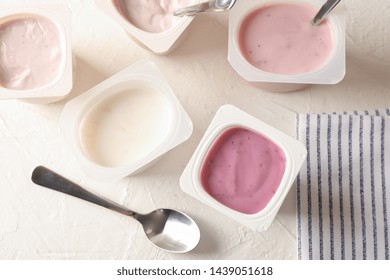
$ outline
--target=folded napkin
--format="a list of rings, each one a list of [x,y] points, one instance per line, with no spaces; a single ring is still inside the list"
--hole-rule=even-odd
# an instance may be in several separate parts
[[[297,138],[308,148],[308,156],[297,178],[296,184],[297,204],[297,225],[298,259],[389,259],[390,179],[390,109],[360,112],[351,112],[324,114],[297,114]]]

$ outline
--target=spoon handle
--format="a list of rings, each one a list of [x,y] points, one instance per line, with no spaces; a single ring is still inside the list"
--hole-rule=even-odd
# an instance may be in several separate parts
[[[330,11],[342,0],[327,0],[327,1],[320,9],[313,19],[312,22],[313,25],[319,25]]]
[[[116,203],[92,193],[84,189],[80,186],[72,182],[67,179],[43,166],[39,166],[34,169],[31,179],[34,183],[41,186],[64,193],[78,198],[109,209],[128,216],[133,216],[138,214]]]
[[[205,12],[210,9],[210,5],[209,2],[204,2],[190,6],[185,7],[177,10],[172,14],[175,16],[194,16],[199,13]]]

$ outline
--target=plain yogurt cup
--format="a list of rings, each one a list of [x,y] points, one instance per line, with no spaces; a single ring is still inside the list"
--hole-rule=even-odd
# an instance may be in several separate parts
[[[267,229],[272,222],[291,187],[307,154],[306,148],[300,142],[232,105],[224,105],[218,111],[209,126],[188,164],[182,174],[180,180],[182,190],[207,205],[254,230],[263,231]]]
[[[153,164],[164,154],[189,138],[193,130],[192,122],[158,69],[153,62],[142,60],[128,67],[82,94],[66,104],[60,117],[60,128],[65,140],[87,176],[93,179],[110,182],[117,181],[127,176],[140,172]]]
[[[70,37],[70,12],[66,6],[60,4],[56,5],[28,6],[9,7],[0,9],[0,99],[19,99],[35,103],[48,103],[55,102],[66,97],[73,87],[72,51]]]
[[[306,22],[294,22],[302,17],[298,13],[314,14],[323,5],[323,1],[315,0],[299,0],[295,1],[277,0],[238,1],[230,13],[229,26],[228,59],[231,65],[239,75],[247,81],[255,85],[268,90],[281,92],[299,90],[311,84],[335,84],[341,81],[345,74],[345,16],[342,9],[342,5],[338,5],[320,26],[310,26],[311,15],[307,16]],[[292,24],[286,25],[288,30],[283,30],[283,35],[276,37],[281,41],[272,41],[278,33],[279,25],[283,19],[271,20],[278,17],[272,9],[281,9],[285,5],[299,7],[298,11],[291,13],[297,17]],[[252,23],[253,33],[256,28],[257,34],[265,34],[254,40],[253,34],[249,39],[245,37],[247,31],[249,37]],[[302,44],[294,50],[294,47],[299,45],[303,39],[307,40],[308,44]],[[314,37],[308,41],[309,35]],[[299,36],[291,35],[296,32]],[[289,51],[293,54],[288,56]],[[323,55],[322,60],[318,59]],[[272,59],[273,52],[275,55]]]
[[[169,52],[179,45],[184,37],[184,32],[192,21],[193,17],[175,17],[172,13],[177,9],[189,5],[196,4],[202,0],[170,0],[172,1],[162,0],[151,1],[145,0],[95,0],[96,5],[105,13],[120,25],[126,31],[129,36],[142,46],[158,54],[165,54]]]

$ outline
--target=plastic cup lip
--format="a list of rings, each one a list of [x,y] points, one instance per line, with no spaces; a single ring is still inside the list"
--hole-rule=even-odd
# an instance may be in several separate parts
[[[63,52],[63,57],[58,75],[49,83],[40,87],[32,89],[21,89],[21,90],[5,88],[0,85],[0,99],[29,99],[37,101],[38,103],[52,100],[56,100],[67,95],[73,86],[72,50],[71,46],[70,17],[69,10],[61,4],[55,4],[51,5],[46,5],[38,6],[32,5],[8,7],[0,11],[0,24],[19,19],[34,17],[43,18],[51,21],[56,27],[59,33],[61,40],[61,48]]]
[[[177,21],[168,29],[161,32],[157,32],[155,33],[146,31],[139,28],[134,25],[123,16],[114,5],[112,0],[95,0],[96,4],[119,24],[126,32],[144,45],[152,51],[158,54],[164,54],[168,52],[173,46],[192,21],[194,17],[177,17]],[[195,4],[203,0],[190,0],[190,4]]]
[[[231,105],[224,105],[218,111],[210,124],[180,179],[180,184],[183,191],[193,196],[209,206],[219,211],[249,227],[256,230],[265,230],[272,221],[278,210],[282,204],[295,178],[298,171],[306,156],[306,150],[301,143],[291,137]],[[211,195],[207,193],[200,181],[200,173],[204,160],[211,148],[222,132],[234,127],[238,127],[248,129],[265,137],[279,146],[282,150],[286,158],[286,165],[283,177],[275,194],[264,209],[254,214],[246,214],[232,209],[215,200]]]
[[[173,92],[170,87],[157,70],[156,66],[152,63],[148,61],[139,61],[116,74],[90,89],[81,95],[70,101],[66,104],[60,117],[60,128],[63,135],[70,148],[79,162],[81,167],[88,176],[94,179],[111,182],[117,181],[140,170],[162,155],[188,138],[192,132],[192,124],[185,112],[178,102]],[[123,92],[123,89],[131,89],[136,87],[155,88],[157,92],[163,96],[166,101],[164,104],[169,112],[169,125],[163,138],[152,149],[148,151],[140,158],[134,161],[119,166],[111,167],[101,165],[90,158],[84,150],[82,146],[80,131],[83,119],[99,104],[110,97]]]
[[[334,47],[332,52],[324,63],[316,69],[308,72],[296,74],[281,74],[268,72],[260,69],[252,65],[242,54],[238,41],[239,33],[241,25],[248,15],[255,11],[264,7],[280,4],[303,5],[308,5],[317,8],[321,7],[323,3],[317,0],[300,0],[293,2],[285,0],[257,0],[237,7],[237,9],[232,9],[229,20],[229,27],[228,60],[237,73],[246,80],[252,82],[290,83],[294,84],[335,84],[341,81],[345,75],[345,15],[341,12],[328,14],[327,22],[330,26],[332,31]]]

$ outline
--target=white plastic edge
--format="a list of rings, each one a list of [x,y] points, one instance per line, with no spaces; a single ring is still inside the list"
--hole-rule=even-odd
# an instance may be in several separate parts
[[[250,64],[243,56],[239,50],[239,46],[235,39],[235,35],[238,31],[244,16],[258,8],[268,5],[284,3],[295,4],[307,4],[320,8],[324,1],[314,0],[298,0],[293,2],[285,0],[261,0],[259,1],[253,1],[249,3],[240,3],[230,12],[229,18],[228,60],[235,71],[244,79],[251,82],[289,83],[316,84],[336,84],[344,78],[346,70],[345,53],[345,14],[343,10],[343,3],[340,3],[328,17],[328,21],[333,28],[335,47],[333,53],[329,58],[329,62],[316,70],[306,73],[291,75],[275,74],[261,70]]]
[[[145,60],[141,60],[124,69],[118,73],[90,89],[66,104],[61,114],[59,122],[60,129],[71,151],[75,156],[85,174],[89,177],[93,179],[109,182],[114,182],[142,170],[161,156],[186,140],[192,135],[193,127],[191,120],[157,67],[153,62]],[[79,120],[90,103],[97,103],[100,99],[104,101],[104,95],[99,99],[99,93],[108,89],[116,84],[132,80],[137,81],[141,79],[153,83],[158,83],[166,89],[163,93],[167,98],[167,100],[173,110],[171,128],[167,135],[157,148],[142,159],[136,162],[120,167],[112,168],[101,166],[95,163],[88,158],[81,149],[78,137]]]
[[[182,174],[180,181],[180,185],[183,191],[194,197],[209,206],[254,230],[263,231],[267,229],[273,220],[291,187],[302,165],[306,158],[307,153],[306,149],[302,143],[288,135],[272,127],[232,105],[223,105],[217,112],[194,153]],[[258,213],[253,215],[244,214],[231,209],[223,205],[207,194],[201,185],[198,177],[200,166],[205,155],[217,136],[226,128],[232,126],[240,126],[248,128],[263,135],[280,146],[285,153],[287,162],[285,174],[278,190],[265,209]]]
[[[180,18],[178,22],[171,28],[163,32],[157,33],[152,33],[144,31],[136,27],[126,20],[117,10],[113,5],[111,0],[94,0],[95,4],[105,13],[109,16],[115,21],[132,37],[139,43],[140,43],[155,53],[160,54],[164,54],[170,51],[173,46],[188,26],[192,21],[194,17],[184,17]],[[190,0],[192,5],[200,2],[203,0]]]

